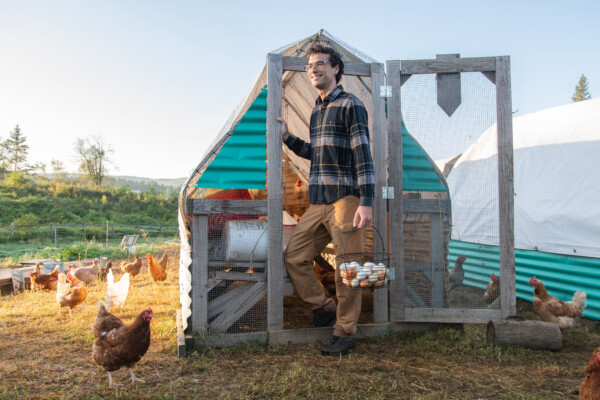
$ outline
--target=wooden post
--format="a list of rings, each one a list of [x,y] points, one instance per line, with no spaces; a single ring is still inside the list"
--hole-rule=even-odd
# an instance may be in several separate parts
[[[192,268],[191,273],[192,277],[192,288],[191,292],[192,302],[191,326],[194,333],[205,334],[207,326],[208,294],[206,288],[208,281],[208,215],[193,215],[192,250]]]
[[[388,100],[388,161],[389,183],[394,192],[394,197],[388,200],[389,207],[390,247],[393,251],[393,256],[391,264],[395,274],[395,279],[390,282],[390,321],[403,321],[405,317],[404,290],[404,280],[403,263],[404,259],[403,242],[403,174],[402,167],[403,163],[402,150],[402,123],[400,90],[401,86],[401,63],[397,61],[386,61],[386,67],[388,74],[388,82],[392,88],[392,95]]]
[[[283,271],[284,265],[283,256],[283,203],[282,190],[283,186],[282,173],[282,149],[281,124],[276,120],[282,116],[282,81],[283,67],[281,55],[270,53],[267,57],[267,152],[268,210],[268,241],[267,274],[268,279],[267,286],[267,296],[268,306],[267,327],[269,331],[283,329]]]
[[[514,229],[514,192],[513,169],[512,112],[510,70],[510,61],[508,56],[496,57],[496,93],[497,113],[498,177],[499,231],[501,298],[502,298],[501,315],[505,318],[516,313],[516,299]]]
[[[380,63],[371,63],[373,115],[373,126],[372,139],[374,151],[373,157],[376,183],[375,188],[375,197],[373,207],[373,225],[378,231],[382,237],[383,243],[379,240],[378,235],[374,233],[374,241],[373,246],[374,252],[390,252],[387,239],[387,200],[383,199],[382,192],[383,188],[387,186],[387,154],[386,137],[385,102],[380,92],[380,88],[384,85],[384,66]],[[388,322],[388,290],[374,290],[373,322],[377,324]]]

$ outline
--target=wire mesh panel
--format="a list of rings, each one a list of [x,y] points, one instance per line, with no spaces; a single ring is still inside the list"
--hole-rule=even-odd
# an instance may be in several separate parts
[[[471,173],[467,179],[453,180],[452,168],[458,168],[469,149],[487,131],[494,130],[493,140],[489,144],[489,153],[480,155],[478,172],[499,164],[497,154],[498,142],[497,121],[510,115],[510,109],[503,109],[499,116],[499,93],[496,81],[496,58],[459,59],[457,55],[447,55],[431,60],[388,62],[388,66],[396,67],[396,75],[390,78],[397,96],[391,103],[391,112],[399,114],[398,123],[391,122],[391,135],[402,135],[391,140],[391,151],[398,151],[393,143],[401,143],[402,176],[402,201],[396,201],[403,213],[391,217],[403,228],[401,238],[392,234],[392,238],[402,242],[403,263],[396,268],[399,282],[394,285],[399,295],[391,300],[391,316],[396,319],[463,322],[484,320],[500,315],[501,304],[499,279],[490,276],[484,267],[485,258],[477,254],[465,254],[449,250],[450,239],[460,240],[461,233],[465,230],[471,232],[470,240],[480,243],[491,237],[498,238],[503,228],[508,240],[503,246],[510,248],[510,238],[512,234],[512,219],[502,219],[508,214],[512,215],[512,209],[505,208],[501,215],[496,211],[495,215],[480,215],[468,206],[473,197],[463,193],[476,193],[477,201],[496,205],[508,191],[505,181],[512,181],[512,144],[510,148],[510,167],[505,170],[505,175],[489,179],[482,173]],[[489,281],[491,290],[484,295]],[[511,267],[514,275],[514,253]]]

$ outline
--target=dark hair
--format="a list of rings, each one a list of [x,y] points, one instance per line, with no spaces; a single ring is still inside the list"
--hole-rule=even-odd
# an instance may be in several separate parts
[[[344,63],[340,54],[333,48],[324,44],[317,42],[311,45],[307,52],[307,56],[310,57],[310,55],[320,53],[329,55],[329,61],[332,67],[338,66],[339,70],[336,76],[336,84],[340,81],[344,71]]]

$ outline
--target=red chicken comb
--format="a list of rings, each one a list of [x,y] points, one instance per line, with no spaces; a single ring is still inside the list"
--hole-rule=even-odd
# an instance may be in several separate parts
[[[296,184],[299,188],[302,184],[302,180],[297,180]]]
[[[493,273],[492,272],[491,279],[491,280],[495,282],[499,280],[500,278],[500,277],[496,275]]]
[[[535,276],[532,276],[532,277],[529,282],[529,284],[533,286],[537,286],[538,282]]]

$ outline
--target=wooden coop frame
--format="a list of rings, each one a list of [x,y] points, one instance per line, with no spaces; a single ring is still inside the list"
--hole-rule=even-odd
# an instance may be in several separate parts
[[[383,252],[382,244],[395,251],[391,265],[397,279],[390,281],[389,290],[374,290],[373,324],[359,325],[357,336],[369,336],[400,330],[426,330],[438,323],[482,323],[512,315],[516,312],[514,252],[512,124],[509,56],[480,58],[446,58],[433,60],[387,61],[387,86],[383,63],[345,62],[345,74],[371,78],[372,82],[373,155],[377,195],[374,200],[374,225],[384,241],[373,240],[373,252]],[[413,74],[458,74],[462,72],[481,72],[496,85],[500,213],[501,309],[448,309],[436,294],[444,290],[445,257],[442,240],[448,227],[445,220],[434,216],[449,216],[450,201],[403,199],[402,174],[402,120],[400,98],[402,84]],[[192,219],[191,314],[189,328],[192,334],[185,339],[194,346],[225,346],[241,342],[254,341],[265,343],[298,343],[329,338],[332,328],[283,330],[284,255],[283,250],[283,158],[280,132],[281,126],[277,119],[282,115],[283,101],[282,78],[285,71],[303,72],[306,59],[271,53],[267,57],[267,163],[268,198],[264,200],[231,200],[187,199],[186,207]],[[208,249],[208,215],[222,214],[268,215],[267,261],[216,261],[210,259]],[[407,212],[431,214],[431,263],[407,263],[404,258],[404,217]],[[430,307],[411,308],[404,298],[411,295],[402,278],[408,269],[430,271],[434,299]],[[225,334],[226,328],[267,295],[267,314],[266,331],[260,332]],[[252,274],[234,273],[236,280],[253,282],[244,289],[217,301],[209,301],[208,292],[223,279],[232,279],[232,272],[209,273],[211,267],[221,268],[226,265],[241,268],[258,267],[259,271]],[[209,324],[210,317],[220,315]]]

